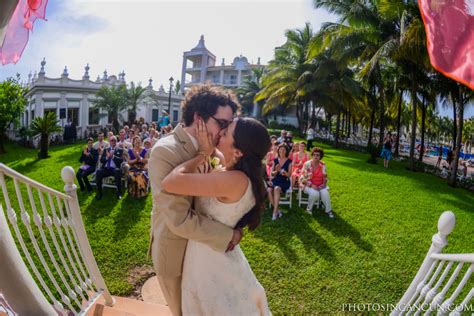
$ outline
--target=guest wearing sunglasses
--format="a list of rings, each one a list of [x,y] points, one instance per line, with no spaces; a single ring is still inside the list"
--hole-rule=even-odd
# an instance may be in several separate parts
[[[300,178],[300,185],[304,188],[304,192],[309,195],[308,200],[307,212],[312,215],[312,209],[317,199],[321,198],[325,208],[326,214],[331,218],[335,218],[332,208],[327,183],[327,175],[325,162],[321,161],[324,155],[324,152],[322,148],[316,147],[312,149],[312,159],[304,164]]]

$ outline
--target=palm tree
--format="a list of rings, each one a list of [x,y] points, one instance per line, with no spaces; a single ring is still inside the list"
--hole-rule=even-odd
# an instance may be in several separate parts
[[[127,90],[125,85],[121,85],[117,86],[111,86],[113,87],[104,86],[100,88],[96,95],[97,99],[93,101],[94,108],[104,110],[109,116],[112,120],[113,129],[117,134],[120,127],[119,120],[120,112],[126,109],[128,100],[127,94]]]
[[[63,129],[58,125],[58,121],[55,112],[47,112],[43,117],[39,116],[35,118],[32,122],[30,127],[32,134],[40,134],[40,150],[38,154],[38,159],[44,159],[49,157],[48,155],[49,137],[52,133],[61,131]]]
[[[126,95],[128,106],[129,106],[128,111],[128,121],[130,125],[134,123],[136,119],[136,112],[139,100],[146,88],[142,87],[140,83],[137,86],[133,81],[130,83],[130,87],[126,90]]]
[[[247,75],[244,79],[241,86],[237,90],[237,94],[240,96],[242,105],[246,108],[249,114],[253,106],[257,106],[256,116],[260,118],[261,112],[262,104],[264,104],[264,100],[255,101],[256,96],[262,89],[262,79],[264,72],[264,67],[252,68],[251,74]]]
[[[287,41],[284,45],[275,49],[275,58],[269,62],[266,72],[262,78],[263,89],[257,94],[255,100],[256,102],[265,100],[265,104],[262,112],[266,113],[273,109],[280,107],[287,108],[295,107],[299,128],[302,129],[303,112],[308,105],[308,101],[302,98],[298,93],[298,80],[305,71],[307,67],[306,63],[308,52],[309,44],[313,35],[312,28],[308,22],[303,29],[291,30],[286,32]]]
[[[454,186],[456,185],[458,165],[462,147],[462,137],[464,118],[464,109],[474,98],[474,91],[460,83],[457,83],[458,89],[458,103],[456,116],[454,119],[454,121],[458,120],[456,143],[454,146],[454,154],[455,152],[454,160],[454,164],[451,176],[449,181],[450,185]]]

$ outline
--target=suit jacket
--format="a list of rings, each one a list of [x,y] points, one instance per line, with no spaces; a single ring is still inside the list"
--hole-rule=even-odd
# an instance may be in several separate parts
[[[124,153],[123,149],[117,146],[114,149],[113,160],[116,166],[116,168],[121,168],[121,165],[123,161],[123,157]],[[106,153],[110,152],[112,148],[113,147],[107,147],[109,148],[105,149],[102,155],[100,160],[102,164],[102,168],[106,168],[107,161],[107,157]]]
[[[181,275],[183,261],[188,239],[194,240],[206,244],[215,250],[224,253],[233,235],[233,229],[225,225],[215,221],[191,209],[192,197],[171,194],[162,190],[161,181],[177,166],[195,156],[197,152],[191,140],[180,124],[172,132],[159,140],[152,150],[148,166],[149,177],[151,185],[153,204],[151,219],[151,243],[157,242],[157,258],[153,258],[157,274],[164,277],[176,277]]]
[[[84,162],[92,168],[95,169],[97,164],[98,158],[98,150],[93,148],[91,148],[89,157],[82,152],[81,156],[79,160],[80,163]]]

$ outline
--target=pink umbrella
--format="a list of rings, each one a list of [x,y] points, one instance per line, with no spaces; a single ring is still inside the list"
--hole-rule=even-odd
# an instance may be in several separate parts
[[[45,13],[48,0],[2,0],[0,3],[0,60],[3,65],[10,63],[17,63],[21,56],[29,38],[29,32],[33,30],[33,25],[37,18],[45,20]]]

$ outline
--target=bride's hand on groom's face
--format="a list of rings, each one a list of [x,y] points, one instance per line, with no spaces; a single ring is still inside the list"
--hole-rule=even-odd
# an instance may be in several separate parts
[[[196,136],[198,141],[199,147],[199,152],[205,153],[207,156],[211,156],[214,152],[215,148],[212,135],[208,132],[207,127],[204,122],[201,118],[199,118],[196,123]]]

